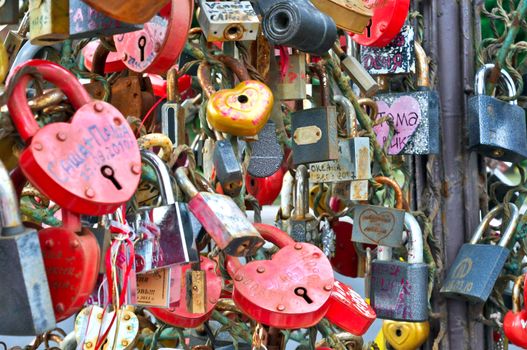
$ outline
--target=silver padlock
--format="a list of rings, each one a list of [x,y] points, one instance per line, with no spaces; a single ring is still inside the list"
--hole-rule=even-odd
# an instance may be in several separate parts
[[[319,222],[309,211],[309,176],[307,168],[305,165],[299,165],[296,170],[295,181],[296,179],[295,190],[295,207],[290,219],[290,235],[296,242],[302,242],[319,243],[320,239],[319,226]]]

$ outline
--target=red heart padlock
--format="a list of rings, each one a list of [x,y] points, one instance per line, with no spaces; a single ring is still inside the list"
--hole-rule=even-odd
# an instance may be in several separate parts
[[[160,14],[153,17],[149,22],[145,23],[142,30],[114,36],[115,45],[124,62],[129,69],[137,72],[163,74],[167,72],[177,60],[186,42],[189,29],[192,21],[194,0],[171,0],[171,12],[167,19]]]
[[[524,274],[516,279],[513,290],[513,310],[508,312],[507,313],[504,318],[503,329],[506,336],[510,341],[512,343],[523,348],[527,348],[527,310],[525,307],[525,302],[527,299],[527,280]],[[520,292],[522,283],[524,286],[524,308],[521,307]]]
[[[40,129],[27,102],[26,88],[31,78],[27,72],[14,82],[11,78],[9,85],[15,84],[12,95],[7,104],[14,123],[20,135],[27,145],[19,159],[20,167],[27,178],[39,191],[65,209],[78,213],[90,215],[99,215],[113,212],[134,194],[138,185],[141,173],[141,160],[138,145],[131,129],[123,115],[114,106],[102,101],[93,101],[74,75],[60,65],[45,60],[30,60],[17,67],[17,71],[31,66],[42,75],[44,79],[62,89],[76,111],[70,123],[51,123]]]
[[[354,335],[361,336],[368,330],[376,318],[376,314],[372,307],[366,303],[359,294],[352,290],[352,288],[345,284],[339,281],[335,281],[333,291],[330,300],[330,307],[325,317],[331,322],[346,331]]]
[[[286,170],[280,167],[273,175],[263,178],[254,177],[247,173],[246,178],[246,183],[247,191],[257,199],[260,205],[272,205],[280,193],[282,186],[283,178]]]
[[[376,0],[365,0],[365,5],[373,9],[373,15],[368,25],[362,34],[354,34],[352,37],[354,41],[363,46],[383,47],[388,45],[397,35],[400,31],[408,15],[409,10],[410,0],[384,0],[380,2]]]
[[[197,327],[210,318],[212,312],[220,297],[222,286],[222,278],[216,272],[216,263],[205,257],[200,257],[200,268],[205,271],[207,288],[205,293],[206,297],[206,313],[192,313],[187,310],[187,293],[185,279],[185,274],[187,270],[191,269],[191,264],[184,265],[181,272],[182,280],[179,284],[181,289],[181,296],[179,301],[172,305],[168,309],[162,308],[148,308],[156,318],[170,325],[181,328],[193,328]]]
[[[100,251],[96,238],[93,233],[86,228],[82,228],[79,216],[63,209],[62,213],[63,227],[49,228],[39,231],[39,238],[54,309],[57,322],[64,320],[81,310],[92,293],[96,283],[99,271]]]
[[[233,300],[240,309],[253,320],[274,327],[285,329],[307,328],[316,324],[324,317],[330,305],[329,300],[334,283],[333,272],[329,261],[321,250],[315,246],[308,243],[295,243],[287,234],[272,226],[261,224],[254,225],[263,237],[281,248],[270,260],[253,261],[241,267],[237,258],[227,257],[227,268],[234,281]]]

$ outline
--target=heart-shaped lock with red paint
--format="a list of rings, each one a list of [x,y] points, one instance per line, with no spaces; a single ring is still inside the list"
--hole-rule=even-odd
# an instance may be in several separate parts
[[[175,281],[180,288],[181,292],[179,301],[167,308],[149,308],[150,312],[158,319],[170,325],[181,328],[193,328],[197,327],[210,318],[212,312],[220,297],[222,286],[222,278],[216,272],[216,263],[205,257],[200,257],[200,268],[205,271],[207,288],[205,293],[206,297],[206,313],[192,313],[187,310],[187,288],[185,278],[185,274],[187,270],[191,269],[191,264],[184,265],[180,274],[182,277],[182,281]]]
[[[373,15],[368,25],[362,34],[354,34],[352,37],[354,41],[363,46],[383,47],[389,44],[397,35],[400,31],[407,17],[409,10],[410,0],[385,0],[381,1],[373,0],[365,0],[364,4],[368,7],[373,9]]]
[[[510,341],[512,343],[523,348],[527,348],[527,308],[525,308],[525,302],[527,299],[527,280],[524,275],[517,277],[513,289],[513,310],[506,313],[503,323],[503,329],[506,336]],[[520,297],[522,284],[524,289],[524,306],[522,309]]]
[[[200,65],[198,71],[198,79],[208,99],[207,110],[207,119],[213,128],[218,131],[227,133],[236,136],[255,136],[261,131],[269,119],[274,102],[273,94],[269,87],[259,81],[251,80],[246,67],[237,60],[231,57],[223,55],[215,56],[215,58],[222,62],[233,71],[241,82],[233,89],[224,89],[216,92],[210,80],[210,65],[204,60]]]
[[[141,175],[141,159],[137,142],[127,121],[115,107],[102,101],[93,101],[89,95],[72,73],[60,65],[45,60],[30,60],[17,67],[16,80],[12,78],[9,83],[13,93],[7,104],[14,123],[20,135],[27,145],[19,159],[20,167],[27,178],[38,190],[63,208],[76,213],[91,215],[99,215],[113,212],[123,203],[130,199],[135,192]],[[40,72],[44,79],[60,88],[66,95],[76,111],[70,123],[51,123],[40,129],[27,102],[26,88],[30,80],[30,71]]]
[[[66,319],[80,310],[92,293],[96,283],[99,270],[100,250],[96,238],[92,232],[85,228],[81,227],[79,216],[63,209],[62,214],[63,227],[47,228],[39,231],[39,238],[56,319],[58,322]]]
[[[242,266],[236,258],[227,256],[227,268],[234,281],[233,300],[240,309],[253,320],[274,327],[285,329],[307,328],[317,324],[326,314],[330,305],[329,301],[334,283],[333,272],[330,262],[319,248],[308,243],[296,243],[284,232],[275,227],[263,224],[255,224],[256,228],[265,239],[281,248],[270,260],[253,261]]]
[[[325,317],[331,322],[346,331],[354,335],[361,336],[368,330],[376,318],[376,314],[372,307],[365,302],[364,299],[349,286],[339,281],[335,281],[333,291],[330,300],[330,307]]]
[[[135,72],[162,74],[166,73],[178,59],[185,45],[193,14],[194,1],[190,0],[171,0],[170,13],[167,18],[159,14],[155,16],[145,24],[142,30],[114,36],[115,45],[117,50],[127,67]]]

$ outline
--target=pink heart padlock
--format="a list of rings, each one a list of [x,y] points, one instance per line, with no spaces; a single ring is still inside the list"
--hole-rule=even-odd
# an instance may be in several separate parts
[[[527,348],[527,310],[525,307],[521,308],[520,292],[522,284],[524,289],[524,305],[527,297],[527,280],[525,275],[521,275],[516,280],[513,289],[513,310],[506,313],[503,323],[503,329],[505,334],[510,341],[512,343],[523,348]]]
[[[138,185],[141,173],[141,160],[138,145],[128,122],[116,108],[104,101],[94,101],[73,74],[58,64],[43,60],[30,60],[18,66],[9,83],[9,88],[13,88],[13,92],[7,104],[14,123],[26,146],[19,159],[20,167],[27,178],[39,191],[65,209],[77,213],[89,215],[99,215],[113,212],[121,205],[132,197]],[[26,89],[32,73],[39,73],[46,80],[60,88],[65,94],[76,111],[70,123],[52,123],[40,128],[27,102]]]

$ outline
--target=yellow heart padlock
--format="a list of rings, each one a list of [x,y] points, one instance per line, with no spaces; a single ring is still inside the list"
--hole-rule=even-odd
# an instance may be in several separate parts
[[[211,126],[217,131],[227,133],[236,136],[254,136],[258,134],[268,121],[274,102],[274,98],[271,90],[264,84],[255,80],[251,80],[248,72],[245,66],[240,62],[232,57],[221,55],[214,57],[222,62],[233,71],[241,82],[233,89],[224,89],[216,92],[210,80],[210,65],[204,61],[200,64],[198,71],[198,79],[208,99],[207,110],[207,119]]]
[[[430,332],[430,326],[428,321],[422,322],[406,322],[386,320],[383,322],[382,331],[387,342],[396,350],[416,350],[427,340]]]

